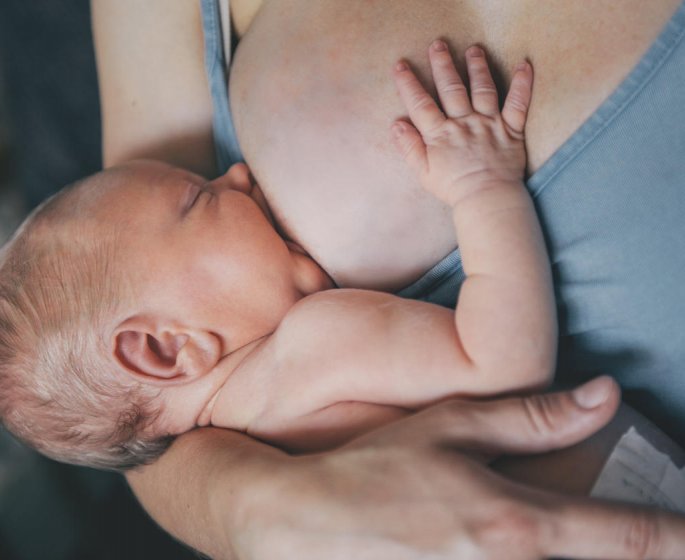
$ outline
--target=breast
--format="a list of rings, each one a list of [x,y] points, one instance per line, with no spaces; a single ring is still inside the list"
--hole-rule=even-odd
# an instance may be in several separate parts
[[[456,246],[449,210],[424,192],[391,144],[390,124],[403,113],[391,80],[392,63],[403,53],[424,51],[428,32],[410,44],[400,39],[403,34],[396,27],[385,42],[375,37],[379,14],[373,15],[374,3],[368,3],[369,10],[349,10],[344,2],[291,3],[268,3],[241,44],[236,55],[231,84],[231,99],[237,133],[247,160],[286,233],[308,251],[332,276],[338,285],[392,290],[408,284]]]
[[[621,57],[612,59],[610,70],[586,72],[588,65],[576,64],[566,52],[565,73],[554,71],[561,66],[545,33],[533,40],[531,30],[535,23],[523,3],[511,3],[505,14],[502,3],[442,0],[427,3],[414,0],[336,1],[337,0],[266,2],[238,47],[233,67],[230,92],[237,133],[246,158],[286,234],[303,246],[332,276],[339,285],[391,290],[401,288],[414,280],[456,245],[449,211],[421,189],[390,142],[389,125],[403,113],[390,76],[392,65],[400,56],[409,59],[425,82],[429,83],[425,49],[435,37],[446,37],[457,54],[476,41],[487,46],[500,84],[508,81],[507,69],[526,55],[533,60],[537,79],[528,137],[531,162],[540,163],[581,123],[621,79],[652,38],[648,33]],[[548,29],[555,29],[555,49],[582,42],[577,35],[587,21],[574,21],[564,29],[564,14],[543,14]],[[569,88],[569,79],[581,86]],[[578,60],[585,55],[575,49]],[[661,27],[655,23],[652,35]]]

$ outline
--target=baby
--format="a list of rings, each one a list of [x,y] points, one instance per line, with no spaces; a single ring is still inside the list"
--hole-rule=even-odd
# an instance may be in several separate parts
[[[398,121],[392,126],[396,145],[425,188],[451,208],[466,275],[456,311],[379,292],[335,288],[330,278],[299,246],[280,237],[263,196],[241,163],[213,182],[158,162],[139,161],[113,168],[66,188],[32,213],[0,255],[0,410],[5,425],[16,435],[50,457],[68,462],[118,470],[149,462],[164,451],[172,437],[202,425],[236,429],[295,452],[326,449],[409,412],[452,396],[482,396],[542,388],[551,378],[555,366],[557,326],[549,264],[534,207],[522,181],[525,163],[523,131],[531,95],[532,70],[527,63],[518,66],[502,110],[482,50],[471,51],[466,58],[471,83],[486,83],[468,93],[443,42],[437,41],[428,51],[441,109],[403,61],[393,74],[411,122]]]

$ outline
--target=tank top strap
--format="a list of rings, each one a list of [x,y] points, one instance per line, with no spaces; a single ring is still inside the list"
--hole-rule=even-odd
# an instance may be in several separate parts
[[[237,139],[231,112],[228,85],[232,52],[232,43],[230,17],[230,0],[200,0],[204,37],[206,73],[213,106],[213,133],[218,169],[219,173],[223,173],[234,163],[244,161]]]
[[[232,48],[231,25],[230,10],[230,0],[219,0],[219,4],[221,28],[222,41],[225,61],[227,68],[230,67],[231,62]]]

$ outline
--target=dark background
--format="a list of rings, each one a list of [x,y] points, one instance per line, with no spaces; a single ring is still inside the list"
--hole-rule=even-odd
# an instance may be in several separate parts
[[[0,245],[4,242],[28,210],[64,185],[100,169],[101,156],[98,96],[88,0],[0,0]],[[44,458],[18,444],[0,428],[0,560],[166,559],[179,560],[198,557],[156,528],[135,501],[123,478],[119,475],[61,465]]]

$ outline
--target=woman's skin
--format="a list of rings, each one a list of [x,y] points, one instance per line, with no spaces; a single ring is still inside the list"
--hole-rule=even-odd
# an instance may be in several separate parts
[[[415,0],[321,0],[314,3],[308,0],[266,0],[243,36],[235,55],[230,91],[236,129],[244,155],[286,233],[306,249],[341,286],[396,290],[409,284],[456,246],[449,211],[425,193],[388,140],[388,129],[393,120],[405,114],[390,76],[395,61],[402,56],[430,83],[426,48],[436,36],[447,40],[464,76],[463,53],[474,42],[485,46],[501,94],[505,93],[516,63],[527,58],[534,68],[535,82],[526,133],[529,173],[536,171],[620,83],[652,43],[681,0],[627,1],[598,0],[591,3],[560,0],[432,0],[428,3]],[[247,2],[239,0],[234,7],[240,13]]]
[[[637,412],[626,405],[621,405],[616,415],[606,427],[592,437],[575,446],[543,455],[535,455],[524,457],[507,457],[496,462],[493,467],[499,472],[517,481],[547,490],[558,491],[571,495],[584,496],[589,494],[600,471],[620,437],[632,426],[658,450],[669,455],[678,467],[685,466],[685,452],[661,431]]]
[[[617,386],[605,376],[582,388],[583,395],[564,393],[529,399],[506,399],[490,402],[447,402],[375,431],[331,453],[292,457],[231,431],[206,429],[181,437],[156,464],[128,477],[135,491],[155,520],[176,536],[214,558],[295,558],[309,560],[325,558],[398,559],[523,559],[546,558],[681,559],[685,540],[685,520],[670,514],[606,504],[581,498],[567,498],[510,482],[488,470],[486,458],[505,453],[538,453],[567,446],[583,439],[613,416],[620,397]]]
[[[596,1],[591,12],[582,3],[525,1],[505,2],[439,0],[429,3],[410,0],[287,2],[265,1],[263,5],[233,0],[237,30],[244,31],[231,84],[232,102],[241,144],[277,215],[287,228],[343,285],[394,289],[412,280],[455,246],[446,212],[423,195],[390,143],[389,126],[402,111],[389,75],[394,62],[404,56],[425,76],[425,49],[433,38],[443,36],[458,54],[473,42],[485,45],[493,60],[502,92],[514,62],[529,57],[536,71],[535,93],[527,133],[530,172],[539,167],[623,78],[658,33],[679,2],[675,0],[610,2]],[[205,430],[183,436],[159,462],[128,478],[151,514],[174,535],[216,558],[386,558],[419,558],[432,551],[444,558],[534,558],[546,556],[678,558],[685,545],[685,524],[671,516],[542,493],[500,478],[473,456],[547,451],[583,440],[607,422],[619,402],[616,387],[605,379],[597,383],[594,406],[585,410],[569,395],[477,403],[447,403],[378,430],[333,453],[295,458],[230,431]],[[216,173],[211,139],[211,104],[203,67],[203,39],[197,2],[182,0],[92,0],[101,84],[106,166],[135,157],[154,157],[212,176]],[[584,494],[621,429],[616,423],[597,438],[567,453],[565,463],[589,467],[583,476],[568,477],[560,465],[542,472],[560,474],[547,480],[530,464],[500,463],[501,470],[540,486]]]

